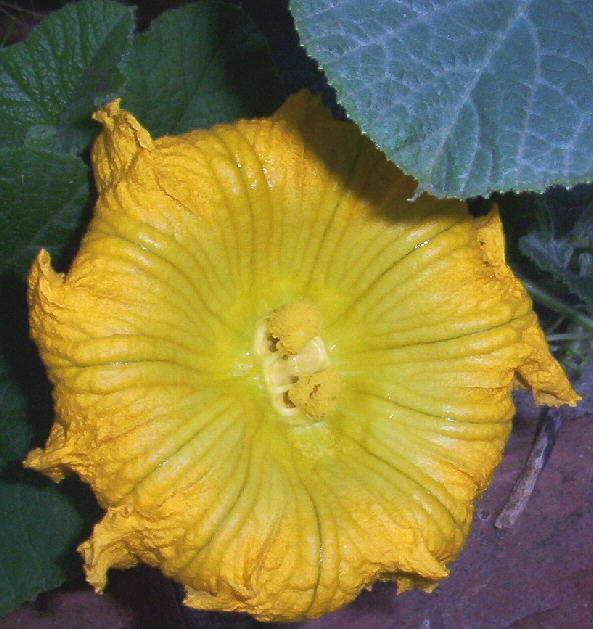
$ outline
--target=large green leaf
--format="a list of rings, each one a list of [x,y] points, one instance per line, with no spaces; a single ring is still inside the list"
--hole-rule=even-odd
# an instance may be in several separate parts
[[[282,101],[282,88],[265,39],[244,11],[227,3],[212,1],[204,1],[167,12],[154,21],[149,31],[136,37],[132,51],[121,67],[127,79],[122,94],[124,107],[133,112],[154,135],[182,132],[222,122],[229,122],[242,117],[251,117],[270,114]]]
[[[79,152],[88,145],[96,128],[90,119],[92,111],[115,95],[123,80],[117,65],[130,47],[134,24],[132,8],[108,0],[86,0],[68,5],[42,22],[25,41],[0,50],[0,146],[37,146],[70,152]]]
[[[45,589],[57,586],[80,569],[74,549],[96,518],[97,509],[88,488],[73,480],[57,486],[35,473],[23,470],[20,462],[31,445],[41,445],[47,436],[53,416],[49,384],[28,334],[24,276],[37,250],[42,246],[49,248],[58,261],[68,257],[74,243],[74,236],[84,220],[84,211],[89,199],[88,172],[83,162],[74,156],[36,149],[8,149],[0,150],[0,291],[3,297],[0,319],[0,615]]]
[[[303,43],[325,70],[348,113],[397,165],[417,178],[421,187],[442,196],[468,197],[497,190],[542,190],[554,183],[569,185],[593,179],[593,4],[588,0],[477,0],[468,3],[455,0],[386,0],[380,3],[363,0],[291,0],[291,8]]]

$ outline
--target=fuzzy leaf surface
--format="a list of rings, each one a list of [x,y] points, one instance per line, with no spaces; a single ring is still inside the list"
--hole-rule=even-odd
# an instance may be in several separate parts
[[[115,96],[123,78],[117,66],[130,46],[134,27],[133,10],[125,5],[107,0],[85,0],[66,6],[48,17],[36,27],[25,41],[0,50],[0,142],[2,146],[25,146],[51,148],[59,151],[77,153],[89,144],[98,127],[90,118],[91,113],[99,106]]]
[[[542,191],[552,184],[572,185],[593,179],[593,6],[589,0],[478,0],[470,3],[456,0],[386,0],[370,3],[363,0],[293,0],[290,5],[303,44],[322,66],[349,114],[397,166],[418,179],[420,187],[442,197],[471,197],[509,189]]]

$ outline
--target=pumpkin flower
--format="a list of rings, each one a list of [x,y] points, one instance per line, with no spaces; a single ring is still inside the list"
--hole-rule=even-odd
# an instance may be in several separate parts
[[[202,609],[248,612],[260,620],[288,621],[319,616],[343,606],[376,580],[394,580],[401,592],[415,585],[430,590],[448,574],[467,537],[476,497],[487,487],[507,441],[514,412],[511,391],[518,385],[532,390],[537,403],[574,405],[579,398],[548,350],[528,296],[505,263],[503,235],[497,211],[475,220],[462,202],[423,195],[413,201],[415,182],[395,168],[352,123],[335,121],[318,99],[304,92],[291,97],[276,115],[155,140],[116,100],[94,114],[103,127],[91,157],[99,195],[92,221],[68,274],[53,272],[48,252],[40,251],[29,275],[30,328],[53,385],[56,419],[45,448],[32,450],[25,463],[57,481],[73,471],[91,486],[106,514],[80,549],[89,583],[102,592],[108,569],[147,563],[186,586],[186,605]]]

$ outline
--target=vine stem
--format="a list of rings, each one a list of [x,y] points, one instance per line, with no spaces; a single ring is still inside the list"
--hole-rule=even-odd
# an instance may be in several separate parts
[[[549,458],[564,420],[571,414],[569,409],[554,409],[545,409],[533,446],[523,468],[517,479],[509,497],[506,503],[496,519],[494,525],[497,529],[502,530],[511,528],[524,510],[533,492],[538,479],[542,472]],[[558,314],[584,327],[585,333],[564,333],[548,335],[548,341],[572,341],[585,340],[593,336],[593,320],[573,307],[568,305],[535,283],[517,275],[520,280],[534,300],[552,310]],[[557,328],[558,321],[552,328]]]
[[[535,283],[523,277],[517,276],[534,300],[541,304],[546,306],[557,313],[577,323],[593,334],[593,320],[573,307],[568,305]]]
[[[507,529],[513,527],[515,523],[525,508],[533,492],[538,479],[542,472],[550,456],[558,434],[565,418],[563,414],[556,409],[548,410],[546,409],[533,446],[524,467],[517,480],[505,505],[499,514],[494,524],[497,529]]]

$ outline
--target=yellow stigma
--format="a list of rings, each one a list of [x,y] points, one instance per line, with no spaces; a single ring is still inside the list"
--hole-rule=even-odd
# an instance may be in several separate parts
[[[320,315],[318,310],[311,302],[297,301],[278,308],[257,328],[255,339],[255,353],[261,358],[265,384],[273,406],[286,421],[295,424],[304,424],[331,414],[336,411],[339,388],[339,376],[335,369],[329,368],[330,360],[322,339],[319,334],[320,324]]]

